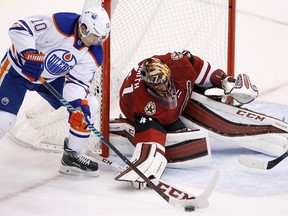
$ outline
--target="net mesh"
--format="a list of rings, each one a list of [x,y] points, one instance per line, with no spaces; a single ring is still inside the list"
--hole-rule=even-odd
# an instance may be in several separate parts
[[[118,99],[119,89],[123,80],[132,68],[136,66],[139,61],[155,54],[164,54],[168,52],[188,50],[193,54],[198,56],[208,61],[216,67],[222,68],[226,71],[227,63],[228,37],[228,22],[229,0],[135,0],[131,1],[125,0],[111,0],[111,32],[110,36],[111,42],[110,60],[111,64],[111,94],[110,103],[115,104]],[[55,111],[45,102],[41,102],[45,105],[37,105],[37,108],[27,111],[18,125],[13,129],[12,133],[17,140],[27,145],[40,149],[57,151],[61,151],[63,147],[63,140],[69,130],[67,119],[68,112],[63,108]],[[99,74],[95,78],[91,86],[91,93],[102,102],[102,78]],[[98,140],[93,134],[88,144],[88,148],[101,152]],[[102,4],[102,0],[85,0],[83,9],[93,6]],[[95,127],[101,131],[101,111]],[[38,108],[43,106],[43,110]],[[24,134],[29,134],[29,138]]]

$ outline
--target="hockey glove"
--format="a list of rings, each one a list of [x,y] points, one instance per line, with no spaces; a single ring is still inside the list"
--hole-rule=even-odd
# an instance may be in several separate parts
[[[88,104],[88,101],[86,100],[77,99],[69,103],[77,110],[74,112],[70,113],[68,123],[69,121],[70,125],[78,130],[85,131],[87,131],[87,128],[90,123],[91,114],[90,112],[90,108]]]
[[[28,77],[30,81],[32,81],[33,82],[38,80],[42,73],[44,69],[44,64],[45,54],[41,53],[37,50],[30,50],[23,53],[22,51],[23,57],[24,55],[25,62],[22,68],[22,73]]]
[[[256,86],[251,83],[248,75],[244,74],[238,74],[236,81],[233,77],[227,76],[223,81],[222,79],[221,86],[223,88],[212,88],[208,89],[205,91],[205,95],[213,98],[218,97],[224,98],[228,96],[231,96],[236,101],[241,104],[246,104],[252,102],[258,95],[258,91]]]
[[[225,95],[232,96],[238,103],[242,104],[246,104],[252,102],[258,95],[258,91],[256,86],[251,83],[248,75],[244,74],[239,74],[236,79],[235,83],[229,81],[229,77],[226,77],[222,82],[222,87],[224,91]]]

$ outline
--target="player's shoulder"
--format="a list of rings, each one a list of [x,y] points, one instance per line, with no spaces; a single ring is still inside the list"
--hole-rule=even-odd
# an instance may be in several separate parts
[[[170,64],[182,63],[183,62],[189,61],[189,60],[186,55],[185,55],[181,52],[176,51],[174,52],[169,52],[163,55],[154,55],[153,57],[161,59],[162,61],[169,65]]]
[[[104,57],[104,53],[102,45],[99,44],[99,45],[90,46],[89,48],[89,52],[92,56],[97,61],[98,65],[102,65]]]
[[[67,35],[71,35],[74,33],[75,27],[76,24],[80,16],[80,15],[75,13],[69,12],[60,12],[52,15],[55,26],[61,33]]]

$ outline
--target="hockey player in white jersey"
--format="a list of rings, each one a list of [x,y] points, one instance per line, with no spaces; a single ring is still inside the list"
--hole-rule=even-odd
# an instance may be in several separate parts
[[[109,35],[110,29],[110,20],[106,11],[101,7],[86,8],[81,15],[68,12],[57,13],[50,15],[33,16],[18,20],[9,28],[9,34],[12,44],[3,58],[1,62],[0,83],[0,139],[6,133],[12,129],[15,123],[17,115],[25,96],[26,91],[36,91],[56,109],[62,105],[59,102],[38,80],[41,75],[44,78],[68,101],[76,108],[77,112],[70,113],[68,120],[70,124],[69,136],[64,140],[64,151],[61,164],[60,172],[67,174],[83,173],[92,176],[99,176],[98,164],[81,154],[90,135],[90,131],[87,128],[87,124],[93,124],[99,109],[99,103],[95,97],[90,96],[89,91],[89,86],[96,72],[101,74],[101,67],[103,60],[103,54],[102,43],[106,40]]]

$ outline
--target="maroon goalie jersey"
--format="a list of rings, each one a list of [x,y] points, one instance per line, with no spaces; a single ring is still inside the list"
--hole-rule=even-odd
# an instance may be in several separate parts
[[[210,76],[213,71],[209,63],[204,61],[198,57],[194,56],[186,56],[179,52],[175,52],[173,53],[168,53],[165,55],[156,55],[152,57],[161,59],[171,69],[171,78],[175,85],[177,98],[177,107],[174,109],[168,109],[162,106],[153,96],[148,93],[147,88],[141,78],[141,74],[137,70],[137,68],[132,69],[122,84],[120,91],[120,107],[123,113],[127,118],[130,121],[134,123],[135,129],[134,143],[143,142],[157,142],[164,146],[165,146],[167,132],[165,128],[170,125],[178,119],[185,107],[191,95],[194,84],[206,86],[211,86],[210,80]],[[141,66],[142,62],[137,65]]]

